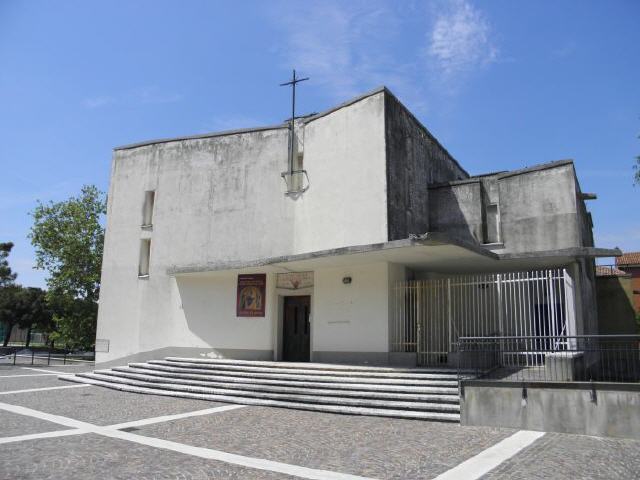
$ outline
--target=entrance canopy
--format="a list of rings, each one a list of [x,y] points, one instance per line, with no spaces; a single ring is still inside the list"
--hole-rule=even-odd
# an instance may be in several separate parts
[[[487,249],[480,245],[454,239],[440,233],[429,233],[405,239],[381,243],[346,247],[293,255],[251,260],[243,260],[175,266],[168,268],[167,273],[174,276],[190,274],[240,271],[245,272],[272,272],[277,273],[313,270],[319,268],[361,265],[379,262],[389,262],[404,265],[413,270],[446,273],[494,272],[544,268],[567,265],[581,257],[609,257],[622,255],[619,249],[607,249],[587,247],[517,254],[500,254]]]

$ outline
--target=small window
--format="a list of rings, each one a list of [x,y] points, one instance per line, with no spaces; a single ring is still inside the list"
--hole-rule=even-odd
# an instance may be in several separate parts
[[[143,208],[143,212],[142,227],[152,227],[152,222],[154,205],[155,197],[155,191],[146,191],[145,194]]]
[[[151,239],[142,239],[140,244],[139,267],[138,276],[143,278],[149,276],[150,252],[151,243]]]
[[[485,233],[485,243],[498,243],[501,241],[500,236],[500,219],[498,205],[496,204],[489,204],[486,208]]]

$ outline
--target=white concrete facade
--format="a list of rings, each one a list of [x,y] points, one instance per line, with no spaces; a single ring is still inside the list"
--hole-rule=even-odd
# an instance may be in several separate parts
[[[284,297],[310,295],[310,361],[333,361],[387,363],[390,356],[389,331],[393,308],[391,291],[395,283],[425,272],[490,271],[536,267],[532,256],[512,257],[498,264],[500,248],[486,248],[472,237],[458,236],[451,242],[424,236],[415,246],[408,236],[426,234],[431,215],[434,225],[454,225],[457,231],[468,232],[469,224],[457,225],[456,211],[442,210],[444,218],[429,213],[429,195],[442,195],[443,189],[474,181],[414,117],[384,87],[317,116],[300,120],[296,123],[296,163],[308,173],[310,188],[300,195],[288,195],[281,174],[288,169],[288,125],[141,143],[114,150],[109,195],[97,337],[109,350],[96,352],[97,363],[147,355],[151,358],[172,353],[272,360],[282,359]],[[247,318],[236,316],[236,287],[239,273],[266,273],[266,316]],[[314,286],[298,290],[276,289],[276,275],[289,272],[313,271]],[[569,265],[578,255],[565,249],[560,255],[537,257],[538,266]],[[428,184],[452,181],[435,192]],[[482,195],[478,194],[477,211],[481,222]],[[505,247],[516,237],[506,234]],[[573,246],[585,250],[590,245],[579,243]],[[567,215],[564,224],[575,220]]]
[[[303,128],[304,164],[313,185],[303,196],[294,199],[284,195],[285,185],[279,174],[287,169],[287,127],[147,145],[115,151],[112,169],[97,338],[109,340],[109,352],[97,352],[97,360],[101,362],[166,347],[210,348],[214,351],[245,350],[261,357],[277,356],[278,296],[275,291],[275,273],[269,274],[267,310],[264,318],[235,318],[236,270],[214,275],[168,276],[169,267],[265,258],[387,241],[384,115],[384,91],[314,120]],[[386,351],[386,292],[388,285],[387,265],[383,263],[359,268],[353,285],[343,286],[340,268],[315,271],[316,284],[312,294],[312,350]],[[143,279],[138,276],[140,241],[151,239],[149,275]],[[141,227],[146,191],[156,192],[151,227]],[[365,338],[357,332],[361,321],[375,326],[374,335]],[[336,306],[346,307],[350,313],[336,317]],[[331,341],[333,334],[342,338],[338,345]],[[363,318],[351,317],[358,311]]]

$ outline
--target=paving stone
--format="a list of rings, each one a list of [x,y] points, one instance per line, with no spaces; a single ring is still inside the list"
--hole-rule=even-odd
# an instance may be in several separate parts
[[[167,479],[195,480],[206,479],[262,480],[293,479],[294,477],[199,458],[93,434],[87,434],[69,437],[33,440],[20,446],[13,445],[10,452],[7,448],[0,450],[0,480],[25,480],[29,479],[46,480],[90,479],[154,480]]]
[[[547,433],[546,435],[484,476],[482,480],[515,479],[537,479],[572,480],[578,479],[627,480],[640,478],[640,440],[604,438],[554,433]]]
[[[0,401],[23,406],[48,413],[56,414],[99,425],[108,425],[159,416],[181,413],[219,406],[224,404],[214,402],[147,395],[134,394],[90,386],[91,387],[36,392],[29,394],[18,394],[2,395]]]
[[[67,429],[68,428],[57,424],[31,417],[0,410],[0,437],[8,437],[47,432]],[[1,449],[7,449],[7,446],[2,446]],[[3,397],[0,397],[1,402]]]
[[[0,378],[0,392],[4,392],[27,389],[52,387],[59,386],[66,386],[71,385],[67,382],[61,381],[55,376],[34,376],[36,377],[28,376],[29,377],[7,378]],[[0,396],[0,401],[4,401],[2,399],[4,395]]]
[[[512,434],[514,430],[476,427],[463,427],[453,424],[373,417],[352,416],[260,407],[247,407],[241,409],[195,418],[191,418],[143,427],[135,433],[170,440],[186,444],[314,468],[388,479],[430,478],[449,469]]]
[[[352,416],[262,407],[246,407],[235,410],[140,427],[133,433],[274,461],[383,479],[426,479],[435,477],[511,435],[515,430],[477,427],[464,427],[453,424],[374,417]],[[199,458],[93,434],[34,440],[0,446],[0,479],[67,479],[71,478],[144,479],[272,479],[292,477]],[[533,444],[486,475],[484,479],[599,479],[608,480],[640,478],[640,441],[548,433]],[[102,425],[210,408],[221,404],[213,402],[134,394],[94,387],[0,395],[0,401]],[[62,430],[66,427],[26,416],[0,411],[0,437]],[[47,376],[30,378],[21,383],[14,379],[0,379],[0,389],[16,389],[68,384]]]
[[[48,371],[59,374],[61,373],[70,374],[91,371],[96,368],[92,364],[70,365],[49,365],[25,364],[21,365],[3,364],[0,363],[0,376],[20,375],[23,376],[29,375],[40,376]],[[1,377],[0,381],[4,379]]]

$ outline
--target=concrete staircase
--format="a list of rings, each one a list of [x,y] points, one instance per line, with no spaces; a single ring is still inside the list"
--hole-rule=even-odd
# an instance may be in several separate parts
[[[451,369],[403,368],[391,368],[324,364],[273,362],[168,357],[163,360],[156,360],[143,363],[131,363],[126,367],[118,367],[59,377],[64,380],[101,386],[131,392],[199,399],[230,403],[300,409],[325,412],[457,422],[460,414],[457,372]]]

